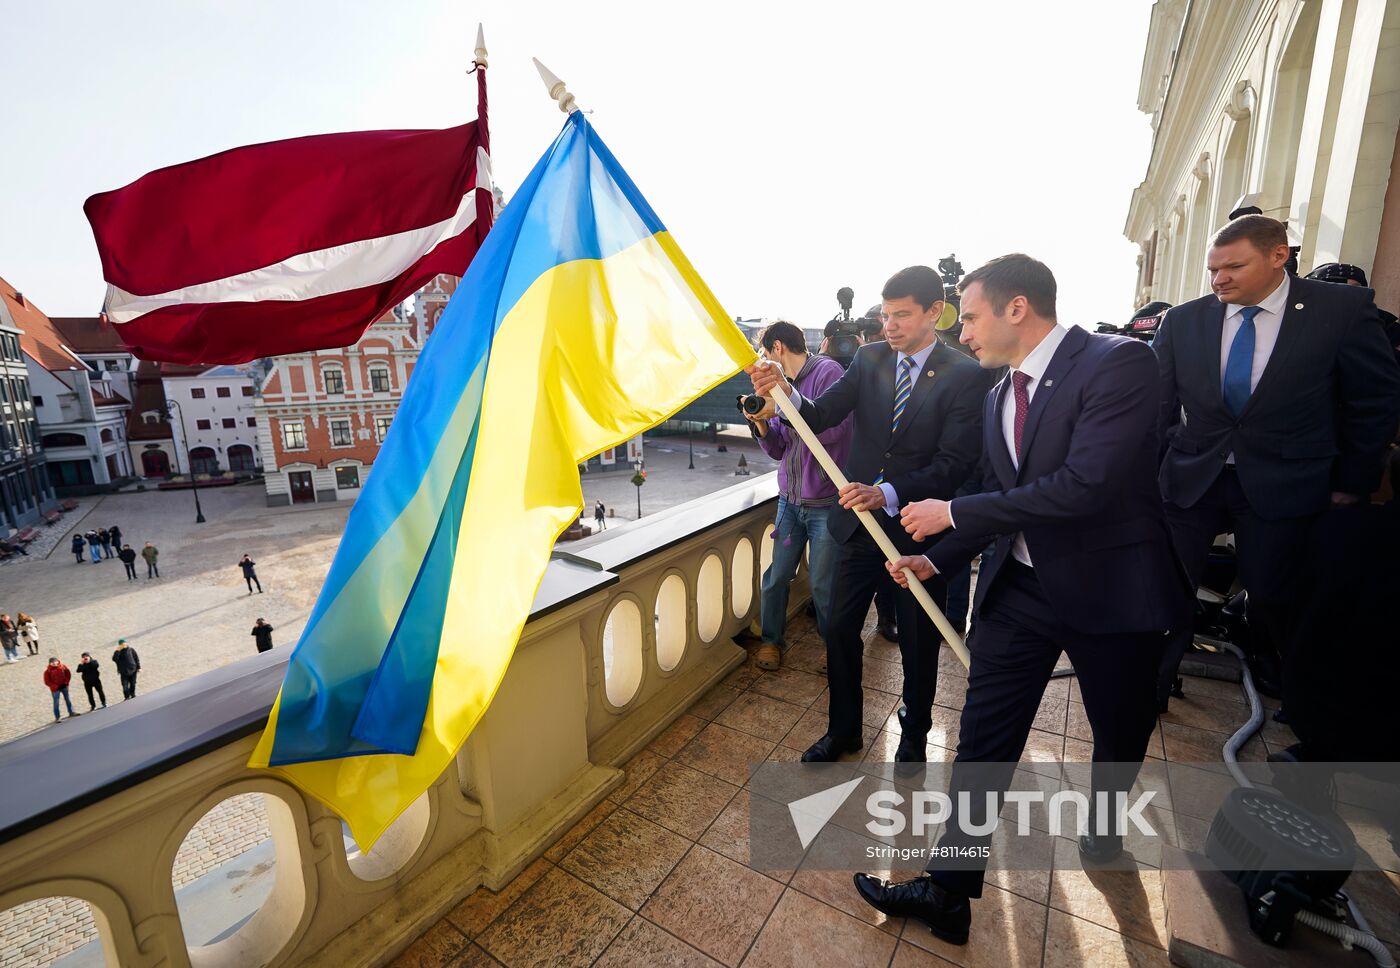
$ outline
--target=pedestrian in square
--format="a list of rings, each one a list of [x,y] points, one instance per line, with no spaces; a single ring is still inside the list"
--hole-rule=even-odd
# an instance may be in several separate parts
[[[128,581],[138,580],[134,563],[136,559],[136,551],[129,545],[125,545],[117,556],[124,564]]]
[[[122,533],[119,527],[114,525],[108,529],[112,546],[119,550],[123,547],[122,542]]]
[[[71,550],[74,554],[77,563],[83,563],[84,559],[85,540],[81,534],[74,533],[71,543]]]
[[[37,655],[39,651],[39,635],[36,624],[32,617],[20,611],[17,615],[16,622],[20,641],[27,645],[27,655]]]
[[[147,578],[161,577],[157,565],[158,549],[149,541],[145,543],[140,555],[146,562],[148,571]]]
[[[93,695],[101,702],[102,707],[106,707],[105,693],[100,678],[100,664],[87,652],[83,652],[78,667],[90,706],[90,712],[98,707]]]
[[[124,700],[136,697],[136,690],[137,676],[141,667],[137,651],[130,647],[125,639],[120,639],[112,657],[119,674]]]
[[[112,549],[112,538],[109,529],[102,529],[97,533],[101,542],[104,558],[110,558],[114,557]]]
[[[101,560],[101,537],[96,529],[90,529],[85,536],[92,561],[96,563]]]
[[[0,614],[0,644],[3,648],[6,664],[14,663],[19,660],[18,647],[18,630],[14,622],[8,614]]]
[[[66,705],[70,719],[79,715],[73,708],[69,694],[69,684],[71,680],[71,671],[56,657],[50,657],[43,676],[44,683],[50,689],[52,697],[54,719],[56,723],[61,721],[60,710],[60,696]]]
[[[598,530],[606,530],[606,510],[603,503],[600,499],[596,504],[594,511],[594,515]]]
[[[238,563],[247,584],[249,596],[253,593],[253,588],[256,583],[258,592],[262,593],[260,582],[255,572],[255,562],[246,553]]]
[[[271,650],[273,646],[271,635],[274,628],[259,616],[250,634],[255,638],[257,652],[261,653]]]

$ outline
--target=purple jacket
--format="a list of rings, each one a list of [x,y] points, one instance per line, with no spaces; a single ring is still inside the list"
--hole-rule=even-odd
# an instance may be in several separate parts
[[[780,493],[789,503],[807,506],[823,506],[833,504],[837,493],[835,486],[794,430],[775,417],[768,421],[767,432],[758,442],[768,456],[779,462],[778,479]],[[805,400],[815,400],[843,375],[844,369],[834,359],[812,354],[792,383]],[[843,466],[848,456],[853,419],[848,416],[838,424],[816,435],[837,465]]]

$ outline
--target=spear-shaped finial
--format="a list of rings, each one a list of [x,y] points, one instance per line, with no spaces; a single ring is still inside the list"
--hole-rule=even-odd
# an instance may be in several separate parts
[[[475,51],[474,64],[478,67],[483,69],[487,68],[487,51],[485,46],[483,26],[479,22]]]
[[[555,75],[537,59],[532,59],[551,97],[557,101],[561,111],[567,114],[579,110],[573,95],[566,90],[564,82]]]

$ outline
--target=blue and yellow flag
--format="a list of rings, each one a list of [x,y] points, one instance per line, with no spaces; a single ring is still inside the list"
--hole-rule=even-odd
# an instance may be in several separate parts
[[[385,444],[348,519],[345,533],[250,765],[276,771],[338,812],[365,848],[442,773],[488,707],[510,660],[557,538],[583,510],[577,464],[650,428],[755,359],[753,352],[617,161],[580,113],[574,112],[492,228],[421,354]]]

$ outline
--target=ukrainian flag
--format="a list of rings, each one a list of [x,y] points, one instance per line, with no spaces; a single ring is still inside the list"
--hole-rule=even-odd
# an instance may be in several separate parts
[[[753,352],[619,164],[580,112],[574,112],[492,228],[422,353],[386,441],[347,522],[346,531],[250,764],[277,772],[343,816],[358,844],[369,848],[390,823],[439,777],[488,707],[505,673],[557,538],[583,510],[577,464],[650,428],[754,360]]]

